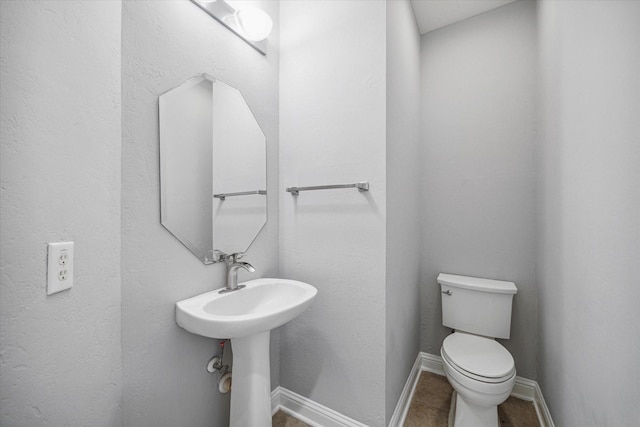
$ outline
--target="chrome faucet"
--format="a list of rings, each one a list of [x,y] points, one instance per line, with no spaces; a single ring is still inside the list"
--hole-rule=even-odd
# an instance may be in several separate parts
[[[243,285],[238,285],[238,271],[241,267],[250,272],[255,272],[255,268],[250,264],[246,262],[242,262],[238,261],[245,253],[235,253],[228,255],[224,256],[225,263],[227,268],[227,274],[226,287],[219,292],[222,293],[231,292],[246,287]]]

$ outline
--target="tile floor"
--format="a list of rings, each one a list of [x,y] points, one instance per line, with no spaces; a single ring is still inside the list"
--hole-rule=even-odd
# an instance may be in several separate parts
[[[272,427],[309,427],[309,425],[279,410],[272,418]]]
[[[428,372],[422,372],[414,393],[407,416],[403,427],[446,427],[448,423],[448,417],[453,389],[445,377]],[[498,414],[501,427],[540,427],[533,403],[512,397],[509,397],[503,404],[498,406]]]
[[[451,402],[451,395],[453,390],[445,377],[428,372],[422,372],[415,391],[405,420],[404,427],[446,427],[448,423],[448,414]],[[501,427],[540,427],[533,403],[512,397],[497,408]],[[308,425],[285,413],[280,411],[273,416],[273,427],[308,427]]]

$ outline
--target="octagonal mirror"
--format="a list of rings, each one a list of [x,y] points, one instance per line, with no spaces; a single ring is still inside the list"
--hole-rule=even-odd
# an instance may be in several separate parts
[[[161,223],[169,231],[205,264],[221,261],[220,255],[246,251],[267,221],[266,188],[266,138],[240,91],[207,74],[189,80],[159,97],[161,192]]]

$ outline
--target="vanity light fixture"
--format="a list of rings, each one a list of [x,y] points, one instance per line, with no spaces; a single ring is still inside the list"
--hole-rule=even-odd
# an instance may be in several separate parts
[[[236,10],[224,0],[190,0],[195,4],[263,55],[266,55],[266,39],[273,27],[273,23],[269,15],[263,10],[253,7],[244,7]]]

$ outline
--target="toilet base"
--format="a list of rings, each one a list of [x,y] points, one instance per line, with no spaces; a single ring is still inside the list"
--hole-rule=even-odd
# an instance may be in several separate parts
[[[452,401],[448,421],[449,427],[500,427],[498,416],[497,406],[487,407],[482,407],[468,403],[454,390],[452,394]]]

